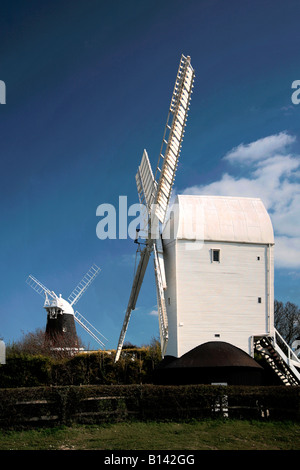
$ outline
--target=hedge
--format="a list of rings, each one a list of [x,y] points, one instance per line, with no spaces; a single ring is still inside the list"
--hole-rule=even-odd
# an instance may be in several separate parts
[[[159,354],[149,348],[133,349],[123,350],[120,360],[115,365],[114,354],[103,352],[84,354],[59,360],[43,356],[23,354],[14,354],[8,357],[5,365],[0,366],[0,427],[8,427],[50,425],[78,423],[99,423],[132,419],[145,420],[171,420],[204,419],[210,417],[224,417],[244,419],[274,419],[299,421],[300,416],[299,403],[299,387],[273,386],[255,387],[198,385],[182,386],[165,386],[153,385],[152,376],[155,366],[160,360]]]
[[[299,387],[276,386],[272,387],[224,386],[201,385],[179,386],[164,386],[143,384],[137,385],[66,386],[62,387],[37,387],[6,389],[0,389],[0,427],[5,428],[12,428],[49,425],[94,424],[130,420],[181,420],[202,419],[218,417],[225,418],[287,420],[300,421],[299,397],[300,391]]]
[[[101,351],[87,354],[81,353],[70,358],[58,359],[39,355],[19,354],[14,354],[7,358],[5,365],[0,366],[0,388],[26,387],[48,385],[58,386],[69,385],[131,384],[142,383],[151,383],[153,371],[156,365],[161,359],[159,355],[150,348],[124,350],[121,357],[117,363],[114,363],[114,352],[110,353]]]

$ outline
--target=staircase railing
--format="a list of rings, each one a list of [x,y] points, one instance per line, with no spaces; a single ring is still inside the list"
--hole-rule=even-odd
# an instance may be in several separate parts
[[[275,328],[274,336],[266,336],[265,338],[269,343],[278,356],[280,357],[287,370],[295,376],[295,380],[300,384],[300,360],[277,330]],[[288,371],[286,375],[288,383],[289,382],[288,377],[289,373]],[[283,370],[280,374],[282,375]],[[255,337],[258,339],[260,337]],[[260,338],[263,339],[263,336]],[[259,340],[257,344],[259,344]]]
[[[288,366],[292,369],[294,373],[300,381],[300,374],[298,370],[297,370],[295,366],[299,367],[300,369],[300,360],[283,338],[277,330],[275,328],[275,334],[273,339],[274,347],[275,349]],[[285,349],[286,353],[283,351],[282,344]]]

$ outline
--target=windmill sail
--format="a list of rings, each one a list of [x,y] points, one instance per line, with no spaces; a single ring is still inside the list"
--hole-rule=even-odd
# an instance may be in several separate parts
[[[46,294],[50,296],[51,298],[56,299],[57,296],[56,296],[54,292],[52,292],[47,288],[39,281],[33,276],[31,275],[30,274],[26,280],[26,283],[31,287],[39,294],[44,297]]]
[[[153,175],[147,152],[145,150],[136,176],[137,189],[140,202],[145,208],[145,224],[144,231],[147,224],[146,237],[146,246],[142,253],[133,283],[129,300],[117,348],[115,362],[119,359],[132,310],[134,310],[152,250],[154,250],[154,262],[157,291],[161,345],[163,355],[166,348],[168,337],[168,326],[164,295],[166,284],[163,263],[163,249],[159,233],[159,224],[164,222],[167,212],[176,171],[186,123],[188,108],[192,91],[194,76],[194,72],[189,59],[182,54],[177,74],[166,124],[155,176]]]
[[[139,199],[141,204],[146,206],[148,212],[150,212],[152,203],[153,204],[156,191],[155,183],[153,174],[150,162],[148,156],[147,152],[148,151],[144,150],[141,162],[136,175],[136,181]]]
[[[115,362],[117,362],[120,356],[123,345],[131,314],[132,310],[135,310],[136,303],[139,293],[144,277],[149,260],[151,251],[147,245],[141,253],[140,259],[135,275],[128,304],[122,328],[119,339],[116,353]]]
[[[166,287],[166,281],[165,276],[163,256],[161,240],[159,239],[157,244],[154,244],[154,264],[156,285],[157,299],[158,312],[159,324],[160,337],[162,356],[164,356],[166,349],[168,341],[168,321],[166,309],[165,298],[164,291]]]
[[[106,346],[105,345],[103,341],[101,340],[99,336],[101,336],[102,337],[104,341],[108,341],[88,320],[81,314],[77,311],[74,313],[74,317],[78,324],[89,333],[92,338],[102,347]]]
[[[163,223],[167,212],[181,148],[182,143],[193,85],[194,77],[194,71],[190,62],[190,57],[186,57],[182,55],[176,79],[163,138],[155,176],[155,181],[157,181],[157,188],[155,204],[156,215],[162,224]]]
[[[85,275],[83,278],[73,291],[68,298],[68,302],[69,302],[71,306],[75,305],[83,294],[99,273],[101,269],[95,264],[94,264]]]

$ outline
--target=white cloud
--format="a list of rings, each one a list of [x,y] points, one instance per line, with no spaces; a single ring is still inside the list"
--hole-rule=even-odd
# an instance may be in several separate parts
[[[300,268],[300,238],[295,237],[293,238],[285,236],[277,236],[276,239],[275,250],[275,254],[276,266],[284,268]]]
[[[263,138],[249,144],[241,144],[233,149],[225,155],[225,159],[231,162],[241,162],[246,163],[249,161],[256,161],[274,156],[276,154],[286,153],[287,148],[296,141],[295,137],[290,135],[285,132],[281,132],[281,133]]]
[[[182,194],[198,194],[247,197],[260,197],[264,203],[271,217],[275,234],[276,250],[275,261],[276,267],[285,267],[300,268],[300,156],[289,152],[289,148],[296,138],[283,132],[278,134],[261,139],[246,145],[242,144],[226,154],[224,158],[231,164],[233,170],[237,164],[244,164],[248,169],[248,176],[236,177],[228,173],[223,174],[220,180],[204,185],[189,187],[184,190]]]
[[[158,316],[158,312],[157,308],[152,309],[149,313],[149,315],[156,316]]]

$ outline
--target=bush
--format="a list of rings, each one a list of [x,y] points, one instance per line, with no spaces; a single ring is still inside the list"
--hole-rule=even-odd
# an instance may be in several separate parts
[[[157,345],[154,343],[148,347],[125,349],[122,353],[118,362],[114,363],[115,352],[102,351],[87,353],[81,353],[70,357],[56,358],[45,355],[31,354],[21,352],[15,349],[11,351],[6,360],[6,364],[0,367],[0,388],[23,387],[46,385],[60,386],[71,385],[91,385],[152,383],[152,375],[155,367],[161,359]]]
[[[6,364],[1,366],[0,371],[0,387],[35,387],[41,385],[49,385],[51,382],[52,362],[50,358],[37,355],[33,356],[25,354],[18,355],[15,355],[7,359]]]

